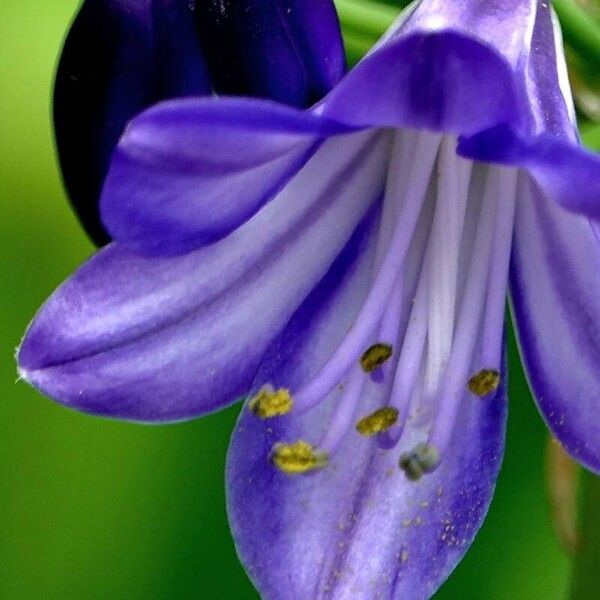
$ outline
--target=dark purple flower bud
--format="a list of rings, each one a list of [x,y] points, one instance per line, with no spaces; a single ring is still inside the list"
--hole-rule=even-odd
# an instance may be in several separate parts
[[[161,99],[210,93],[210,82],[195,30],[192,9],[186,0],[161,0],[156,2],[132,0],[86,0],[77,16],[67,37],[57,72],[54,97],[54,113],[57,147],[65,184],[72,202],[86,230],[97,243],[104,243],[109,239],[100,222],[98,211],[98,199],[114,148],[128,121],[139,112]]]
[[[241,94],[269,98],[294,106],[306,106],[325,95],[342,76],[345,68],[344,50],[337,16],[331,0],[206,0],[197,4],[196,10],[201,42],[205,51],[216,91],[225,94]]]

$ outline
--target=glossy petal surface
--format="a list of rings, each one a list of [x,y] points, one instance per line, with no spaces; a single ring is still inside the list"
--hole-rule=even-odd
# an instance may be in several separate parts
[[[388,138],[362,133],[344,141],[342,149],[335,138],[323,146],[308,165],[276,199],[235,232],[218,243],[189,254],[171,258],[144,258],[115,243],[99,253],[53,294],[31,324],[18,354],[21,375],[35,386],[69,406],[95,414],[142,421],[172,421],[202,414],[231,402],[247,391],[266,348],[331,264],[371,204],[379,197],[385,172]],[[326,177],[315,177],[314,171],[322,164],[328,164]]]
[[[522,355],[538,405],[551,430],[574,459],[596,472],[600,472],[600,377],[598,367],[600,363],[600,246],[597,234],[588,219],[567,212],[549,201],[533,183],[520,196],[515,219],[515,235],[512,265],[512,300]]]
[[[538,2],[534,0],[507,0],[499,2],[474,4],[457,0],[430,0],[416,5],[394,25],[377,46],[335,89],[324,103],[323,112],[345,122],[357,125],[388,125],[420,127],[462,134],[468,134],[506,121],[526,127],[532,119],[530,100],[527,96],[526,72]]]
[[[459,144],[459,151],[462,155],[473,159],[518,166],[528,170],[545,192],[546,196],[569,211],[582,214],[595,219],[600,218],[600,157],[571,141],[545,133],[530,137],[520,136],[509,127],[501,126],[467,139],[463,139]]]
[[[206,99],[183,100],[164,103],[145,112],[133,121],[118,146],[102,196],[103,221],[114,238],[144,252],[171,253],[186,251],[219,239],[246,221],[284,186],[314,152],[324,138],[348,130],[324,118],[266,101],[235,99],[216,100]],[[321,178],[329,171],[330,165],[322,163],[314,167],[314,176]]]

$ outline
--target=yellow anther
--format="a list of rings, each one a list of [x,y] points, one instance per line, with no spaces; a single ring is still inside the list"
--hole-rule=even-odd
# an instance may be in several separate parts
[[[484,397],[497,389],[500,382],[500,372],[492,369],[483,369],[471,377],[468,382],[468,389],[474,394],[480,397]]]
[[[361,435],[370,437],[387,430],[396,423],[398,416],[398,410],[392,407],[385,407],[377,410],[359,420],[356,425],[356,429]]]
[[[279,443],[274,445],[271,455],[271,460],[276,467],[286,474],[300,474],[325,467],[328,462],[328,455],[305,441],[301,440],[294,443]]]
[[[376,343],[368,348],[360,357],[360,364],[362,368],[366,373],[370,373],[383,364],[392,356],[393,348],[390,344],[380,343]]]
[[[261,389],[250,401],[248,405],[250,411],[257,415],[260,419],[265,420],[270,418],[287,414],[291,411],[293,404],[293,400],[288,390],[284,388],[275,390],[269,385],[265,385]]]

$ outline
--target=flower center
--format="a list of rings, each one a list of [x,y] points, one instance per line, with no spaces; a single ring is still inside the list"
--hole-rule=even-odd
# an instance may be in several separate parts
[[[436,469],[449,446],[462,403],[476,401],[494,392],[500,383],[501,354],[505,297],[518,175],[514,169],[476,164],[456,156],[454,138],[427,132],[398,131],[392,147],[370,290],[348,333],[315,377],[290,395],[286,390],[262,389],[250,402],[249,408],[263,419],[289,412],[302,414],[324,401],[334,389],[343,389],[328,427],[316,447],[305,441],[275,445],[271,461],[285,473],[303,473],[324,466],[327,457],[332,457],[349,434],[374,437],[381,447],[391,449],[403,444],[403,433],[408,422],[418,423],[425,439],[400,453],[399,466],[411,482]],[[359,414],[360,401],[369,385],[386,385],[385,402],[370,414]]]

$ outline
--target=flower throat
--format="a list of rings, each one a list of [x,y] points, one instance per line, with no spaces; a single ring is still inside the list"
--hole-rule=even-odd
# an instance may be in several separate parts
[[[462,402],[473,402],[489,396],[500,386],[504,310],[517,184],[517,170],[474,163],[456,156],[454,137],[405,130],[377,134],[392,137],[390,156],[370,288],[350,329],[317,374],[297,390],[277,389],[266,383],[250,400],[249,409],[260,419],[293,418],[315,408],[335,390],[340,392],[328,426],[319,441],[283,440],[273,446],[270,457],[273,464],[286,474],[299,474],[325,468],[348,435],[367,436],[389,451],[403,445],[403,434],[409,421],[423,425],[423,440],[399,452],[398,465],[409,481],[417,481],[440,465],[453,436]],[[387,386],[381,406],[366,414],[360,413],[360,400],[368,386]]]

